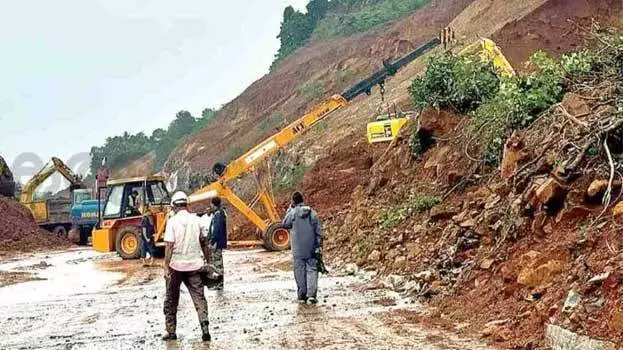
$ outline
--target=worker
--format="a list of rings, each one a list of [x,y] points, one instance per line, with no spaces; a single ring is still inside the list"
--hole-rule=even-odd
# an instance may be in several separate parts
[[[209,229],[209,235],[211,254],[211,261],[216,273],[220,276],[219,283],[214,286],[214,289],[218,290],[222,290],[224,286],[224,274],[223,251],[227,246],[227,216],[221,204],[221,200],[218,196],[211,200],[211,212],[212,212]]]
[[[208,311],[207,302],[204,295],[203,282],[200,271],[204,265],[210,261],[209,243],[201,233],[199,217],[188,212],[188,197],[184,192],[178,191],[172,196],[171,207],[175,214],[167,223],[164,236],[165,246],[164,274],[166,283],[166,295],[164,303],[165,324],[167,333],[162,339],[166,341],[177,339],[176,330],[176,317],[180,294],[180,286],[183,281],[193,302],[199,319],[203,341],[210,341]]]
[[[128,214],[131,216],[137,216],[141,215],[140,206],[141,208],[141,203],[138,191],[134,190],[130,193],[130,197],[128,203]]]
[[[153,257],[154,256],[152,239],[155,232],[153,220],[149,213],[145,213],[142,217],[140,225],[141,227],[141,259],[143,266],[151,266],[153,263]]]
[[[292,203],[290,207],[287,211],[283,223],[284,228],[290,229],[291,235],[291,249],[293,257],[293,265],[294,275],[297,286],[298,302],[302,304],[308,303],[313,304],[318,303],[317,296],[318,271],[316,255],[321,253],[322,243],[322,230],[320,221],[315,211],[310,207],[305,205],[303,196],[299,191],[292,194]]]

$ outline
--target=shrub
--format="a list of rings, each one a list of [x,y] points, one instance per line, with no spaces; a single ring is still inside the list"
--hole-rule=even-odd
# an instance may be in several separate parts
[[[453,56],[449,55],[437,55],[429,58],[424,75],[413,80],[409,90],[415,105],[420,108],[430,106],[440,109],[451,109],[461,113],[466,113],[474,110],[490,99],[498,92],[500,84],[498,76],[492,63],[483,61],[476,55]]]
[[[501,159],[504,142],[513,130],[526,128],[534,121],[537,116],[562,99],[565,73],[561,64],[542,52],[537,52],[530,59],[529,63],[535,71],[527,76],[504,78],[499,91],[494,98],[481,106],[474,112],[469,128],[470,134],[474,136],[483,153],[484,160],[489,164],[497,164]]]

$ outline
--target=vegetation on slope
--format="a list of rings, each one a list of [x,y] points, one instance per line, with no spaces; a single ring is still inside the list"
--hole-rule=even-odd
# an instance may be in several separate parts
[[[605,62],[613,57],[601,57],[589,51],[582,51],[563,56],[559,61],[542,52],[535,52],[528,63],[533,73],[522,76],[502,77],[491,63],[482,61],[476,56],[455,56],[448,54],[434,56],[429,59],[425,74],[413,81],[409,91],[415,105],[421,108],[428,106],[440,109],[449,109],[470,117],[470,129],[475,138],[473,141],[480,151],[483,159],[490,164],[497,164],[501,158],[504,141],[515,130],[519,130],[529,127],[539,115],[561,100],[567,90],[568,82],[587,73],[596,65],[604,66]],[[418,134],[414,131],[412,141],[412,152],[416,157],[424,148]]]
[[[183,110],[177,113],[175,119],[171,122],[166,130],[161,128],[156,129],[152,132],[151,136],[147,136],[143,131],[133,135],[125,131],[123,135],[106,138],[105,145],[99,146],[95,146],[91,148],[91,173],[95,174],[104,157],[107,157],[108,166],[113,169],[121,167],[129,162],[137,159],[150,152],[154,151],[156,155],[156,159],[153,167],[154,170],[161,169],[168,156],[179,143],[191,135],[208,126],[215,116],[217,111],[207,108],[202,111],[202,116],[199,118],[194,118],[190,112]]]
[[[278,66],[281,61],[313,39],[323,40],[338,36],[346,36],[367,30],[409,14],[427,4],[431,0],[310,0],[306,7],[306,13],[299,12],[290,6],[285,8],[278,38],[280,42],[280,47],[271,66],[271,70]]]

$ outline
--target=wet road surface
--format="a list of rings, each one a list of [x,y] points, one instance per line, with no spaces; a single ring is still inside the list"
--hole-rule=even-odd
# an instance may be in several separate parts
[[[337,274],[321,277],[319,285],[320,303],[315,306],[298,304],[294,301],[296,293],[287,253],[270,253],[259,250],[229,251],[225,254],[226,281],[224,292],[206,291],[210,312],[212,343],[202,343],[197,317],[188,294],[183,286],[178,315],[178,341],[165,344],[159,340],[164,328],[163,315],[164,280],[161,266],[141,267],[138,261],[122,261],[113,254],[99,254],[85,249],[45,255],[0,264],[0,271],[29,271],[44,279],[22,283],[0,288],[0,349],[300,349],[486,349],[484,345],[449,334],[420,327],[405,321],[400,315],[403,310],[422,310],[422,306],[387,290],[367,290],[365,276],[341,276]]]

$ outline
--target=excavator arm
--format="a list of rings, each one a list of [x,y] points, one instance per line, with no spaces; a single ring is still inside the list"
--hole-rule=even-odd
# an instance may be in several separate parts
[[[71,169],[58,158],[53,157],[44,167],[27,182],[22,191],[20,199],[21,203],[27,203],[32,201],[33,195],[37,188],[53,174],[57,171],[66,179],[70,182],[70,188],[78,188],[82,186],[82,184],[78,178]]]

